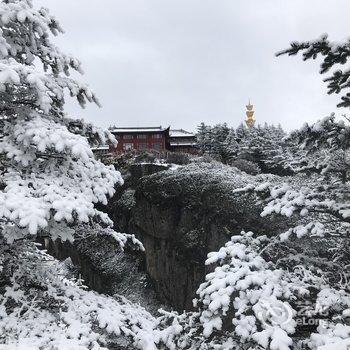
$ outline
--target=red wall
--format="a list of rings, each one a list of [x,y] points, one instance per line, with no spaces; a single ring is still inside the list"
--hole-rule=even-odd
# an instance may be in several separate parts
[[[133,145],[133,149],[135,150],[139,150],[139,144],[143,144],[146,143],[147,145],[147,149],[149,150],[154,149],[154,144],[160,144],[160,149],[156,150],[162,151],[166,150],[166,137],[165,133],[158,133],[156,132],[152,133],[148,133],[142,132],[144,133],[121,133],[115,134],[116,137],[118,141],[117,147],[112,149],[112,151],[115,151],[120,152],[124,151],[124,144],[127,143],[132,143]],[[133,137],[129,139],[124,139],[123,136],[125,135],[132,135]],[[147,135],[147,138],[143,138],[143,139],[137,137],[137,135]],[[160,138],[155,138],[152,136],[156,134],[160,134]]]

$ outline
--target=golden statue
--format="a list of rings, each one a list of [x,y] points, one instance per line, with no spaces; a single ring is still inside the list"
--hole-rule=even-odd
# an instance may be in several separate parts
[[[247,108],[246,115],[246,121],[245,121],[248,128],[253,127],[255,123],[254,114],[253,106],[250,102],[250,99],[247,106],[246,104],[246,110]]]

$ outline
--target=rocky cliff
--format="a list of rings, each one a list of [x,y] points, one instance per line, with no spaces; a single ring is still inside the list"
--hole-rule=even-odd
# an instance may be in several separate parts
[[[86,229],[83,227],[77,227],[77,236],[72,244],[68,241],[62,242],[59,240],[46,242],[46,248],[48,253],[60,260],[70,259],[78,271],[73,271],[75,275],[79,274],[83,279],[85,285],[97,292],[113,296],[120,295],[126,298],[133,303],[142,305],[149,312],[156,315],[159,308],[166,307],[158,301],[152,282],[142,267],[143,263],[143,255],[138,251],[134,251],[128,248],[122,251],[116,241],[110,236],[103,235],[103,232],[96,232],[96,227],[91,235],[86,235]]]
[[[134,180],[133,186],[126,186],[111,203],[109,207],[109,212],[117,224],[117,229],[136,234],[146,247],[145,266],[147,272],[154,282],[158,294],[162,301],[169,303],[177,310],[190,309],[196,289],[203,280],[206,273],[204,263],[208,252],[218,249],[234,234],[239,234],[242,230],[251,231],[261,234],[274,234],[282,230],[284,224],[274,219],[260,217],[261,207],[251,195],[244,193],[233,193],[234,189],[244,186],[249,182],[256,181],[256,177],[247,175],[234,168],[215,163],[200,163],[184,166],[176,170],[163,171],[152,175],[139,178],[136,185]]]

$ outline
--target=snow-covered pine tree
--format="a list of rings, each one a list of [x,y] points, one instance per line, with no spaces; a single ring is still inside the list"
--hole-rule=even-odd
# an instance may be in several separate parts
[[[303,163],[305,168],[314,168],[323,174],[332,173],[338,176],[344,185],[348,180],[348,174],[350,170],[350,127],[349,122],[346,118],[343,120],[337,121],[334,114],[331,115],[320,120],[316,123],[312,125],[305,124],[301,129],[296,131],[291,134],[291,138],[295,139],[301,147],[304,153]]]
[[[320,267],[309,263],[306,267],[323,279],[314,285],[315,289],[314,311],[326,310],[328,317],[309,338],[308,345],[311,349],[320,349],[325,350],[350,346],[350,325],[348,317],[350,310],[350,291],[348,281],[350,277],[348,265],[343,263],[349,256],[350,190],[349,186],[347,154],[349,150],[349,126],[343,121],[336,122],[334,114],[311,125],[306,125],[291,135],[298,144],[303,158],[304,167],[300,171],[305,168],[319,170],[306,175],[298,174],[283,184],[277,182],[272,178],[270,183],[251,184],[244,188],[236,191],[255,191],[265,204],[262,216],[274,215],[278,214],[287,217],[296,217],[297,221],[291,220],[289,229],[279,236],[279,240],[285,244],[292,240],[304,238],[313,240],[322,238],[331,245],[330,249],[333,253],[332,259],[327,261],[328,267],[324,266]],[[326,271],[333,264],[337,264],[336,273],[339,278]],[[321,263],[325,258],[317,257]]]
[[[309,221],[305,219],[303,224],[290,229],[283,237],[288,237],[294,233],[299,237],[310,233],[320,235],[328,234],[332,235],[336,233],[347,237],[350,220],[350,192],[348,174],[349,170],[350,132],[350,126],[342,121],[337,122],[333,114],[310,126],[307,124],[294,134],[305,155],[303,159],[304,167],[299,170],[302,171],[306,168],[314,168],[319,170],[321,176],[312,177],[310,182],[285,184],[283,186],[270,184],[256,189],[258,193],[265,198],[267,204],[262,215],[267,215],[275,213],[287,216],[300,215],[305,218],[310,217]],[[314,186],[314,182],[317,178],[318,186]]]
[[[129,237],[139,246],[143,247],[135,238],[112,231],[110,219],[94,207],[97,202],[106,203],[108,197],[114,193],[114,184],[123,182],[120,173],[94,159],[88,140],[92,143],[103,142],[113,139],[110,134],[81,121],[66,118],[63,111],[66,93],[77,99],[82,106],[87,102],[98,102],[93,92],[85,85],[69,77],[69,70],[81,71],[80,61],[63,53],[51,42],[50,35],[63,32],[57,21],[45,8],[36,11],[31,0],[5,0],[0,2],[0,172],[0,342],[2,349],[80,349],[84,350],[103,349],[111,341],[116,347],[119,339],[124,336],[123,343],[129,341],[139,348],[155,349],[152,333],[156,323],[151,315],[140,307],[133,305],[123,298],[116,299],[85,290],[78,281],[67,278],[67,268],[45,252],[39,250],[34,241],[39,234],[52,239],[73,240],[75,232],[74,224],[83,225],[81,231],[111,235],[122,248]]]
[[[206,124],[202,123],[197,127],[197,139],[198,145],[202,153],[209,155],[221,161],[226,162],[227,160],[227,156],[225,148],[225,142],[230,130],[226,123],[212,126],[204,125]]]
[[[202,123],[198,128],[198,132],[197,136],[199,147],[204,154],[208,154],[212,156],[216,159],[224,163],[233,163],[242,165],[246,163],[243,167],[249,169],[251,164],[259,173],[261,168],[265,173],[273,173],[281,175],[289,175],[293,172],[291,164],[293,163],[293,151],[291,147],[293,143],[291,141],[287,142],[284,140],[286,135],[281,126],[276,127],[272,125],[267,125],[248,128],[242,124],[238,126],[236,130],[228,128],[226,124],[218,124],[211,127]]]
[[[240,123],[236,130],[237,140],[239,142],[245,137],[248,131],[248,128],[242,123]]]
[[[227,137],[229,133],[229,129],[226,123],[222,123],[224,124],[220,124],[214,125],[211,129],[211,155],[216,159],[221,161],[224,163],[228,162],[227,161],[227,154],[225,151],[225,142]]]
[[[242,134],[242,136],[237,139],[239,142],[239,149],[237,154],[237,158],[244,159],[255,163],[261,168],[263,172],[271,172],[275,170],[271,163],[270,167],[268,161],[272,162],[271,150],[276,150],[280,146],[281,140],[277,135],[274,135],[274,127],[266,125],[263,127],[259,125],[258,126],[249,128],[243,133],[237,129],[236,135]]]
[[[318,56],[322,56],[323,58],[320,68],[320,72],[322,75],[338,65],[343,65],[347,64],[350,54],[350,39],[347,39],[344,43],[328,41],[328,34],[323,34],[318,39],[309,41],[301,42],[296,41],[291,43],[289,48],[276,53],[276,56],[287,54],[290,56],[292,55],[296,55],[301,52],[304,61],[317,58]],[[337,93],[336,94],[342,93],[341,100],[337,107],[350,107],[350,93],[345,91],[345,90],[349,88],[350,76],[350,69],[341,70],[339,69],[334,71],[331,75],[323,80],[327,83],[328,93],[329,94]]]
[[[197,134],[196,134],[198,146],[203,155],[204,154],[210,154],[211,152],[211,127],[202,122],[197,128]]]
[[[257,127],[252,127],[246,130],[244,136],[241,140],[239,144],[239,148],[238,157],[244,159],[257,163],[260,165],[262,160],[262,154],[260,129],[258,125]]]
[[[50,40],[50,35],[63,32],[58,22],[46,9],[35,10],[31,0],[9,0],[0,2],[0,116],[2,123],[0,150],[3,161],[3,170],[1,176],[2,190],[0,194],[1,235],[10,241],[40,234],[51,235],[55,229],[55,237],[66,234],[69,230],[62,230],[59,226],[80,222],[88,223],[93,219],[107,225],[112,224],[107,216],[93,207],[96,202],[106,203],[108,196],[113,194],[115,184],[122,181],[120,174],[111,167],[105,166],[94,158],[87,137],[94,142],[98,140],[104,142],[112,136],[82,122],[66,118],[63,111],[66,93],[77,99],[82,107],[88,102],[98,103],[96,96],[87,86],[69,77],[70,70],[82,72],[80,61],[61,52]]]
[[[281,175],[281,176],[288,175],[292,175],[294,172],[294,163],[296,159],[295,148],[295,143],[293,138],[288,138],[286,134],[280,125],[277,126],[265,124],[262,129],[263,135],[262,151],[263,155],[264,170],[271,173]]]
[[[348,174],[350,170],[350,127],[347,120],[336,121],[334,113],[312,125],[305,124],[303,128],[293,133],[290,137],[297,141],[303,155],[301,159],[302,166],[299,170],[312,169],[319,171],[325,178],[318,179],[320,186],[304,186],[300,189],[296,189],[290,186],[286,185],[281,188],[269,188],[268,204],[264,212],[266,214],[274,212],[289,216],[296,214],[313,217],[313,214],[322,214],[320,218],[326,221],[329,217],[341,226],[340,232],[347,234],[348,229],[346,228],[350,221],[350,194]],[[303,60],[314,59],[320,55],[324,57],[321,66],[321,74],[325,73],[338,64],[346,64],[350,55],[350,40],[344,43],[333,43],[328,40],[326,33],[316,40],[304,42],[292,42],[289,48],[276,54],[277,56],[285,54],[294,55],[303,52]],[[325,80],[328,84],[328,94],[340,93],[349,86],[349,70],[344,71],[338,70]],[[299,237],[309,233],[319,234],[332,233],[320,221],[312,221],[305,225],[299,226],[288,231],[284,237],[294,233]],[[345,107],[350,106],[350,93],[341,97],[342,101],[337,107]]]
[[[236,158],[239,150],[239,144],[237,141],[237,137],[236,132],[234,128],[231,128],[224,142],[223,147],[223,151],[225,155],[225,157],[228,163],[232,163]]]

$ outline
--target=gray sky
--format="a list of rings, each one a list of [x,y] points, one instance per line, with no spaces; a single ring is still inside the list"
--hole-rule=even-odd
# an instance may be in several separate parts
[[[347,111],[335,108],[338,96],[328,96],[316,62],[302,62],[300,57],[275,57],[274,53],[287,47],[290,41],[314,39],[327,32],[331,40],[340,41],[350,35],[348,20],[350,9],[350,1],[346,0],[128,0],[36,0],[34,4],[48,7],[59,20],[66,33],[55,40],[62,50],[74,55],[82,61],[85,74],[82,78],[98,95],[104,108],[90,106],[84,110],[69,102],[67,108],[68,112],[104,127],[114,124],[121,126],[152,126],[161,125],[194,130],[201,121],[210,124],[225,122],[235,127],[245,118],[245,105],[250,97],[255,108],[255,115],[258,122],[279,123],[288,130],[301,126],[305,121],[312,122],[334,111],[339,115]]]

